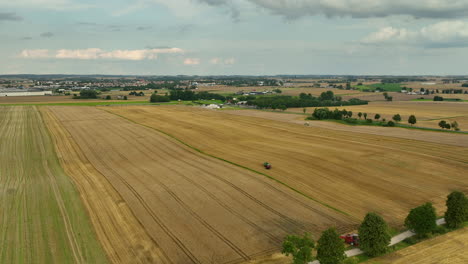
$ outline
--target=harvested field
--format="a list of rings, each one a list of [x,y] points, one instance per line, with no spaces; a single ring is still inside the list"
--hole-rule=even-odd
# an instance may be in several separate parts
[[[461,130],[468,130],[468,106],[468,102],[440,102],[424,101],[416,102],[371,102],[367,105],[348,106],[342,107],[349,111],[353,111],[353,117],[358,118],[357,115],[358,112],[368,113],[368,117],[373,119],[376,113],[380,114],[381,118],[385,118],[390,121],[395,114],[400,114],[402,118],[402,123],[407,124],[407,121],[410,115],[415,115],[418,122],[416,126],[435,128],[439,128],[437,123],[441,120],[457,121],[459,123]],[[290,112],[302,113],[303,108],[293,108],[286,110]],[[307,113],[312,113],[315,108],[308,108]]]
[[[41,108],[42,115],[52,135],[61,164],[67,174],[72,177],[84,203],[88,211],[92,222],[97,234],[98,238],[112,263],[163,263],[171,263],[164,256],[159,248],[133,214],[128,205],[108,181],[105,176],[98,172],[92,165],[70,135],[60,124],[55,117],[45,106]]]
[[[319,204],[263,176],[199,153],[156,131],[133,123],[117,116],[95,108],[85,107],[50,107],[51,112],[56,116],[60,124],[65,127],[90,162],[114,187],[161,250],[164,256],[153,261],[159,264],[168,258],[173,263],[236,263],[277,252],[285,235],[295,233],[311,232],[317,237],[320,232],[330,226],[337,226],[340,231],[351,230],[357,223],[347,216]]]
[[[417,264],[439,264],[443,263],[458,264],[464,264],[468,263],[468,228],[457,230],[435,238],[427,240],[396,252],[365,262],[368,264],[404,264],[408,263]]]
[[[3,107],[0,112],[0,163],[0,211],[3,215],[0,219],[0,234],[2,238],[2,243],[0,253],[0,263],[106,263],[107,259],[105,254],[97,240],[86,211],[74,186],[69,178],[62,169],[55,153],[51,139],[43,123],[41,116],[35,107],[15,107]]]
[[[223,110],[224,113],[253,117],[257,117],[272,120],[291,123],[303,126],[305,122],[307,122],[310,127],[332,130],[350,132],[374,135],[393,137],[441,144],[465,147],[468,147],[468,135],[464,134],[447,133],[435,131],[426,131],[414,129],[397,128],[376,126],[357,126],[342,124],[331,121],[305,121],[305,115],[301,114],[285,112],[271,111],[247,110]]]
[[[369,211],[375,211],[383,215],[392,225],[401,226],[409,209],[428,201],[433,202],[440,213],[444,210],[445,196],[454,189],[468,191],[468,155],[467,148],[404,139],[338,131],[293,125],[289,123],[227,114],[223,111],[213,111],[190,107],[165,106],[157,107],[142,107],[123,106],[102,108],[137,122],[166,132],[209,154],[258,170],[262,170],[261,162],[268,161],[273,164],[273,170],[264,172],[282,181],[311,197],[360,219]]]

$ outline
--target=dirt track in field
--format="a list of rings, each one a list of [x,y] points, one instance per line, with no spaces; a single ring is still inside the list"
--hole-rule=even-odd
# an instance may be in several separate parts
[[[59,158],[61,164],[67,174],[72,177],[83,201],[87,209],[98,237],[111,262],[116,263],[171,263],[164,256],[158,246],[146,232],[144,228],[135,217],[129,207],[114,188],[102,174],[95,169],[78,146],[74,141],[68,131],[62,127],[57,119],[46,107],[42,107],[41,112],[52,136]]]
[[[246,261],[254,257],[278,252],[285,234],[311,232],[317,237],[322,230],[331,226],[337,226],[340,231],[350,230],[355,227],[356,222],[344,215],[327,208],[265,177],[199,153],[154,130],[133,123],[117,116],[95,108],[85,107],[49,107],[61,124],[66,128],[93,166],[102,173],[120,194],[147,231],[172,263],[234,263]]]
[[[41,263],[45,264],[54,263],[108,263],[105,254],[97,240],[86,212],[77,192],[69,178],[62,169],[53,148],[53,144],[40,114],[35,107],[15,107],[3,107],[0,112],[0,242],[0,263]]]
[[[338,131],[296,125],[284,122],[227,114],[222,111],[213,111],[190,107],[125,107],[102,108],[130,119],[136,122],[162,130],[208,153],[251,168],[262,170],[261,163],[267,160],[273,164],[273,169],[267,173],[314,198],[359,218],[363,217],[369,211],[379,212],[393,225],[401,226],[409,209],[428,201],[434,202],[439,211],[443,212],[446,194],[455,189],[468,191],[468,153],[467,148],[404,139]]]
[[[405,264],[409,263],[416,264],[440,264],[444,263],[457,264],[464,264],[468,263],[468,228],[464,228],[456,231],[451,232],[441,236],[427,240],[396,252],[374,259],[364,263],[371,264]]]

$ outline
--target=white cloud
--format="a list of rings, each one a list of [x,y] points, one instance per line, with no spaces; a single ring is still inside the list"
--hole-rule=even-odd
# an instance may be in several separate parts
[[[152,60],[157,59],[158,54],[175,54],[184,52],[182,49],[178,48],[143,49],[139,50],[119,50],[107,51],[97,48],[90,48],[86,49],[77,49],[73,50],[67,49],[61,49],[51,53],[48,49],[23,50],[18,56],[22,58],[45,58],[68,59],[93,60],[98,59],[107,59],[130,60],[143,60],[150,59]]]
[[[186,58],[183,63],[185,64],[183,65],[199,65],[201,61],[200,60],[199,58]]]
[[[45,58],[49,57],[49,51],[46,49],[37,49],[33,50],[23,50],[19,55],[19,57],[24,58],[33,58],[31,59],[40,58]]]
[[[337,17],[349,16],[357,18],[382,17],[386,17],[394,15],[406,15],[419,18],[441,18],[468,17],[468,1],[464,0],[246,0],[276,14],[281,15],[292,19],[305,16],[322,14],[331,17],[339,16]],[[233,1],[221,0],[198,0],[213,5],[227,4],[232,6]]]
[[[374,44],[379,45],[390,44],[413,45],[428,47],[468,47],[468,22],[460,21],[444,21],[424,27],[418,30],[410,30],[403,28],[399,28],[387,27],[383,28],[378,31],[371,34],[363,39],[361,43],[368,44]]]
[[[236,60],[233,58],[229,58],[225,59],[217,57],[210,59],[210,63],[216,65],[230,65],[234,64]]]

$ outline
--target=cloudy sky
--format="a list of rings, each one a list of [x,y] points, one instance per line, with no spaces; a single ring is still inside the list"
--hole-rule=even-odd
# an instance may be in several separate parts
[[[468,74],[468,0],[187,0],[0,0],[0,74],[33,73],[98,74],[143,74],[160,75],[195,74],[199,75],[238,74],[260,75],[267,74],[390,74],[394,75],[439,74],[443,75]]]

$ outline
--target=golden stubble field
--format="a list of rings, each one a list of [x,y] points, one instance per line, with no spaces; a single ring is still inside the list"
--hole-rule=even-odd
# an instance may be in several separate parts
[[[77,107],[55,106],[49,108],[59,126],[63,126],[84,155],[84,159],[101,174],[105,177],[122,198],[123,205],[128,207],[153,241],[161,254],[154,254],[152,260],[156,263],[236,263],[271,254],[279,251],[283,239],[287,234],[309,232],[317,237],[321,231],[331,226],[336,226],[342,232],[352,230],[358,223],[350,217],[321,205],[263,176],[196,152],[171,138],[154,130],[134,123],[100,109],[89,107]],[[92,220],[96,223],[106,218],[98,213],[106,214],[114,211],[102,209],[103,205],[97,207],[91,215]],[[97,195],[102,187],[85,184],[82,188],[94,188],[98,190],[87,191],[87,195]],[[110,236],[113,237],[125,232],[104,228],[117,233]],[[89,198],[89,203],[96,202],[96,198]],[[66,152],[70,147],[61,149]],[[107,204],[114,204],[111,199]],[[126,245],[132,242],[121,242]]]
[[[375,211],[383,215],[392,225],[401,226],[409,210],[427,201],[433,202],[440,213],[444,210],[445,197],[452,190],[468,191],[468,153],[467,148],[420,141],[315,128],[264,119],[226,114],[221,111],[211,111],[197,108],[183,107],[109,107],[104,109],[145,125],[164,131],[205,152],[256,170],[263,170],[261,164],[265,161],[272,162],[273,170],[264,172],[315,199],[360,219],[369,211]]]

